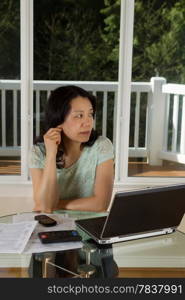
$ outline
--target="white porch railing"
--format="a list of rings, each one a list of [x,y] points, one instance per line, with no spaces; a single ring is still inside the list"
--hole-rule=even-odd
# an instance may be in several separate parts
[[[166,96],[165,120],[164,135],[164,142],[163,147],[159,154],[160,158],[163,159],[177,162],[185,164],[185,85],[175,84],[166,84],[162,87],[162,91]]]
[[[185,163],[185,85],[177,85],[167,84],[164,78],[153,77],[150,82],[133,82],[131,88],[132,93],[131,102],[130,144],[129,149],[129,157],[146,157],[149,163],[153,165],[160,165],[164,159]],[[116,112],[118,82],[79,82],[69,81],[34,81],[34,121],[33,123],[35,136],[39,135],[43,114],[43,108],[50,91],[60,86],[70,84],[77,85],[91,92],[97,96],[98,102],[98,109],[96,125],[104,136],[108,135],[115,144],[115,134]],[[20,80],[0,80],[0,89],[1,103],[0,108],[1,112],[0,119],[0,156],[15,156],[20,155]]]

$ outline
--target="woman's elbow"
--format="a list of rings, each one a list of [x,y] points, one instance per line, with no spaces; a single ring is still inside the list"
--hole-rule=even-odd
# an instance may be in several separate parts
[[[100,201],[100,198],[97,202],[97,204],[95,208],[95,211],[98,212],[107,212],[109,205],[110,201],[107,201],[107,199],[104,201]]]

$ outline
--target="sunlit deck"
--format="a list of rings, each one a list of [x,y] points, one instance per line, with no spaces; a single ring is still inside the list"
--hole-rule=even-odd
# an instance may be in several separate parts
[[[21,173],[21,167],[20,160],[17,158],[9,158],[3,157],[5,158],[0,158],[0,175],[20,175]]]
[[[128,175],[131,176],[136,177],[134,176],[141,177],[139,176],[146,177],[185,177],[185,165],[171,162],[163,162],[163,166],[152,166],[146,163],[133,162],[129,162],[129,166]]]
[[[152,166],[146,163],[142,162],[129,162],[129,173],[128,171],[129,176],[138,177],[140,176],[145,177],[185,177],[185,165],[171,162],[165,162],[164,161],[163,166]],[[0,161],[0,175],[20,175],[21,173],[21,169],[20,160],[16,158],[1,158]]]

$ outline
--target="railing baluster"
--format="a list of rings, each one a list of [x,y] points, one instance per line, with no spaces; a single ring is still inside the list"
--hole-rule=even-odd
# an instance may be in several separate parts
[[[147,93],[147,98],[146,109],[146,113],[145,128],[145,143],[144,147],[147,147],[148,141],[148,135],[149,121],[149,96]]]
[[[13,92],[13,146],[16,147],[17,147],[18,144],[17,139],[17,129],[18,131],[17,126],[17,90],[14,89]]]
[[[176,152],[177,150],[177,139],[178,123],[178,119],[179,103],[179,95],[174,95],[174,99],[173,112],[173,123],[172,140],[172,152]]]
[[[137,148],[138,148],[139,142],[139,131],[140,115],[140,92],[137,92],[136,100],[135,115],[135,122],[134,137],[134,147]]]
[[[182,111],[181,127],[181,133],[180,148],[180,153],[185,154],[185,96],[183,96]]]
[[[47,100],[49,98],[50,94],[51,91],[49,90],[47,90]]]
[[[95,114],[94,122],[94,126],[93,126],[95,130],[96,128],[96,116]],[[95,97],[97,97],[97,92],[93,90],[93,92],[92,92]]]
[[[113,144],[116,145],[116,123],[117,109],[117,91],[115,91],[114,94],[114,105],[113,120]]]
[[[2,97],[1,99],[2,103],[1,101],[2,108],[1,112],[2,118],[2,147],[6,147],[6,109],[5,94],[6,93],[4,88],[3,90],[2,88]]]
[[[102,135],[105,136],[106,136],[107,132],[107,92],[106,90],[103,94],[103,108],[102,123]]]
[[[40,132],[40,90],[36,90],[36,136],[39,136]]]
[[[170,105],[170,94],[167,94],[166,99],[166,106],[165,104],[166,108],[165,110],[166,112],[165,118],[164,131],[163,147],[163,151],[168,151],[168,127],[169,121]]]

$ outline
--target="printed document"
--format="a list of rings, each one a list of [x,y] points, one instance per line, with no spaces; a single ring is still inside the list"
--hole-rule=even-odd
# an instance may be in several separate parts
[[[50,227],[46,227],[38,223],[26,246],[24,250],[24,253],[37,253],[55,251],[59,251],[72,249],[81,248],[82,246],[82,242],[78,242],[78,241],[71,242],[44,244],[41,242],[38,236],[38,232],[50,231],[67,230],[72,230],[76,228],[75,225],[75,219],[70,217],[69,218],[67,214],[46,214],[57,221],[57,225]],[[13,219],[14,224],[16,224],[16,222],[19,222],[27,220],[34,220],[35,215],[38,215],[38,213],[22,213],[24,214],[19,214],[14,216]]]
[[[32,233],[36,226],[37,222],[38,221],[29,221],[27,222],[13,223],[9,224],[5,223],[0,223],[0,253],[22,253]]]

